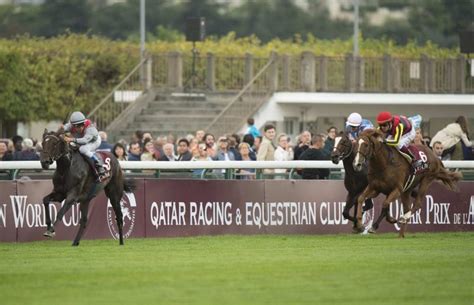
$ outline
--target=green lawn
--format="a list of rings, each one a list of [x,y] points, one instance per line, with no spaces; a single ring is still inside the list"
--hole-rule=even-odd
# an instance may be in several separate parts
[[[415,234],[410,232],[405,240],[399,240],[394,233],[370,236],[348,235],[314,236],[230,236],[185,238],[137,239],[127,240],[125,246],[121,248],[115,240],[83,241],[78,248],[70,247],[70,241],[48,241],[22,244],[0,243],[0,304],[43,304],[47,305],[60,304],[142,304],[351,304],[474,304],[474,233]]]

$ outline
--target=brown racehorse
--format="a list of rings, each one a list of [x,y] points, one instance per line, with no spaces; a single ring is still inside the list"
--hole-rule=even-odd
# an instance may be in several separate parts
[[[433,181],[440,180],[449,190],[456,190],[456,183],[463,177],[460,173],[447,170],[429,147],[422,145],[417,145],[420,155],[428,164],[428,168],[416,175],[412,183],[406,185],[412,173],[412,168],[407,159],[394,147],[389,146],[383,143],[384,137],[381,131],[377,130],[366,130],[359,135],[358,141],[356,147],[356,155],[353,163],[354,169],[360,171],[364,162],[369,161],[368,178],[368,186],[358,199],[357,226],[359,231],[363,231],[361,207],[366,198],[375,198],[380,192],[386,195],[383,205],[382,211],[379,217],[370,230],[374,233],[384,215],[390,223],[389,207],[390,203],[400,197],[403,205],[403,210],[405,214],[400,217],[399,221],[402,225],[400,231],[400,237],[404,237],[406,223],[410,219],[411,215],[421,208],[421,201],[426,194],[429,187]],[[415,199],[412,207],[410,203],[410,195],[416,186],[417,188]]]

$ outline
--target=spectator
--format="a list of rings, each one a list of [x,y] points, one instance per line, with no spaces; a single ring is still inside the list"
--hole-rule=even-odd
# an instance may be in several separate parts
[[[254,119],[253,118],[249,118],[247,121],[248,127],[246,133],[246,134],[250,134],[255,138],[260,137],[258,136],[262,136],[261,135],[258,129],[256,128]]]
[[[209,133],[204,136],[204,142],[205,142],[207,147],[206,150],[208,157],[210,157],[214,159],[216,158],[217,151],[215,142],[215,138],[213,134],[212,134]]]
[[[442,155],[443,151],[443,147],[441,142],[439,141],[437,141],[433,143],[433,145],[432,149],[436,156],[441,160],[443,159]]]
[[[294,149],[294,160],[299,160],[300,155],[307,149],[308,149],[311,144],[311,134],[308,130],[304,131],[298,136],[298,140],[297,144]]]
[[[277,161],[288,161],[293,160],[294,155],[292,147],[289,144],[287,135],[283,133],[278,136],[278,144],[276,149],[274,153],[274,160]],[[282,174],[287,172],[287,169],[275,169],[275,173]]]
[[[192,154],[189,150],[189,143],[187,139],[183,138],[178,141],[178,149],[177,147],[178,154],[177,161],[190,161],[192,158]]]
[[[189,143],[189,151],[191,152],[192,156],[192,157],[200,155],[199,154],[198,148],[199,140],[198,142],[197,138],[193,138]]]
[[[176,157],[174,154],[174,145],[170,143],[166,143],[163,147],[163,155],[157,160],[160,161],[176,161]]]
[[[234,161],[235,159],[235,155],[228,149],[229,147],[228,139],[225,137],[221,137],[218,141],[218,149],[217,154],[215,160],[222,161]]]
[[[139,142],[137,141],[133,141],[130,143],[128,157],[128,161],[140,161],[141,159],[141,147]]]
[[[304,151],[300,157],[300,160],[325,160],[329,159],[329,155],[325,153],[323,149],[324,143],[323,137],[320,135],[314,135],[311,141],[311,145],[308,149]],[[305,168],[301,170],[303,179],[328,179],[329,175],[329,169],[309,168]]]
[[[141,154],[140,159],[142,161],[156,161],[155,156],[155,148],[153,142],[148,138],[145,139],[145,140],[143,153]]]
[[[416,128],[415,131],[416,132],[415,137],[412,143],[416,145],[424,145],[422,132],[421,129],[422,128]]]
[[[198,152],[199,152],[198,156],[194,156],[192,160],[193,161],[213,161],[213,160],[209,155],[208,157],[207,151],[208,147],[206,143],[204,142],[200,142],[198,145]],[[206,169],[194,169],[193,172],[193,176],[198,176],[200,177],[203,172]]]
[[[261,142],[262,144],[263,137],[261,136],[259,136],[254,138],[254,143],[253,147],[255,152],[257,153],[260,147]]]
[[[249,155],[250,159],[255,161],[256,159],[256,152],[254,148],[254,139],[253,135],[249,134],[245,134],[243,138],[243,142],[241,143],[247,143],[249,146]],[[239,152],[240,154],[240,149]]]
[[[327,129],[327,138],[325,139],[324,150],[329,154],[330,154],[334,147],[335,139],[337,135],[337,128],[333,126],[331,126],[331,127]]]
[[[472,147],[472,143],[469,139],[469,135],[467,119],[463,116],[459,116],[454,123],[449,124],[441,130],[432,138],[431,143],[431,147],[437,141],[441,142],[444,149],[443,153],[443,157],[450,155],[450,160],[461,160],[465,159],[462,148],[463,143],[466,147]],[[459,142],[462,142],[461,146],[457,145]]]
[[[124,161],[128,160],[126,150],[123,144],[119,142],[117,142],[112,149],[112,152],[116,158],[120,161]]]
[[[135,142],[139,143],[141,149],[143,149],[143,131],[139,130],[137,130],[132,136],[132,141],[130,142]]]
[[[264,128],[264,136],[260,145],[259,149],[257,153],[257,161],[271,161],[275,160],[274,155],[275,149],[272,142],[275,137],[276,132],[275,127],[275,126],[271,124],[267,124]],[[264,169],[264,173],[270,174],[274,172],[274,170],[272,169]]]
[[[235,160],[241,160],[241,157],[239,152],[237,148],[240,143],[240,139],[239,135],[235,134],[231,134],[228,138],[227,137],[229,146],[228,145],[228,150],[234,154]]]
[[[198,130],[197,132],[196,130],[195,138],[197,139],[198,143],[202,141],[204,141],[205,131],[203,130]]]
[[[15,160],[40,160],[39,156],[35,150],[33,145],[33,141],[29,138],[25,138],[22,142],[22,150],[17,153],[15,153],[15,157],[14,155]]]
[[[96,150],[97,151],[102,151],[111,152],[113,148],[113,145],[109,144],[107,140],[108,137],[106,132],[104,131],[99,131],[99,135],[101,139],[101,143],[99,146]]]
[[[0,141],[0,160],[5,160],[3,159],[6,154],[7,156],[8,150],[7,143],[2,141]]]
[[[239,153],[241,156],[241,161],[256,161],[250,157],[250,152],[251,148],[249,144],[245,142],[241,142],[238,147]],[[255,169],[239,169],[238,172],[240,174],[239,179],[244,180],[256,179],[255,178]]]
[[[7,150],[2,159],[4,161],[11,161],[15,159],[13,159],[14,145],[12,140],[8,140],[7,146]]]

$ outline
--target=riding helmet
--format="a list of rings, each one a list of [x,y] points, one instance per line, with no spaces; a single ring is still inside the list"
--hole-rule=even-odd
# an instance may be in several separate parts
[[[383,124],[391,121],[392,119],[392,114],[389,112],[380,112],[377,117],[377,123],[379,124]]]
[[[356,127],[360,126],[362,122],[362,118],[360,114],[355,112],[350,114],[347,120],[347,124],[350,126],[352,126]]]
[[[70,121],[72,125],[78,125],[84,123],[84,122],[86,119],[86,118],[83,113],[76,111],[71,114]]]

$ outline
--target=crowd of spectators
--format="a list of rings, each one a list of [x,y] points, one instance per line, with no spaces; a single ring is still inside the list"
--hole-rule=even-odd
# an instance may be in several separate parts
[[[243,160],[245,161],[268,160],[286,161],[291,160],[328,160],[334,144],[338,131],[336,127],[330,127],[325,133],[313,134],[307,130],[298,135],[294,142],[289,136],[283,133],[278,134],[275,126],[271,124],[265,125],[261,134],[254,124],[254,120],[248,119],[248,131],[242,136],[236,134],[222,135],[217,138],[213,134],[200,130],[176,140],[173,135],[161,136],[155,136],[148,132],[136,131],[129,141],[123,139],[114,144],[108,143],[106,131],[99,132],[102,142],[98,150],[112,152],[119,160],[138,161],[210,161]],[[431,139],[423,136],[422,131],[418,129],[414,144],[426,145],[431,147],[436,155],[443,160],[472,160],[472,143],[469,139],[469,133],[467,121],[465,116],[461,116],[441,130]],[[15,135],[12,139],[0,140],[0,160],[4,161],[15,160],[39,160],[39,152],[42,145],[35,140]],[[302,169],[297,172],[305,179],[327,179],[330,171],[326,169]],[[256,170],[248,169],[242,169],[237,172],[242,175],[242,179],[253,179]],[[286,169],[267,170],[263,173],[279,176],[289,174]],[[195,170],[195,174],[201,174],[202,170]]]

